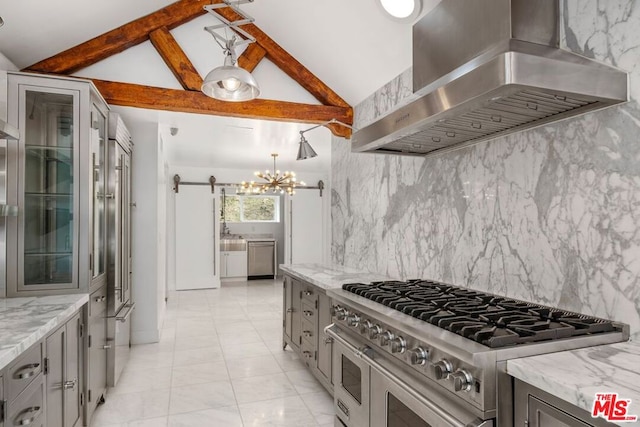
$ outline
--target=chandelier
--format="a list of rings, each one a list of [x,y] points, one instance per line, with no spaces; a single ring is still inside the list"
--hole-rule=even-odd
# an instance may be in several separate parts
[[[285,171],[282,175],[281,171],[276,169],[276,163],[277,153],[273,153],[273,173],[267,169],[263,172],[257,171],[254,173],[257,178],[264,180],[257,182],[253,181],[247,182],[243,181],[237,190],[237,194],[263,194],[271,191],[274,193],[286,193],[294,196],[296,187],[302,187],[307,185],[303,181],[297,182],[294,172]]]

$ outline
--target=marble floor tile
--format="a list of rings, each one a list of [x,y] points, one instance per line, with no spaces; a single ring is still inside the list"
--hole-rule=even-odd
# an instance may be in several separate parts
[[[253,356],[266,355],[270,355],[272,354],[268,347],[261,340],[257,342],[235,344],[223,347],[222,350],[224,354],[225,359],[233,359],[244,358]]]
[[[227,364],[223,361],[214,361],[200,364],[191,364],[183,366],[174,366],[172,372],[172,377],[171,386],[176,387],[220,381],[229,381],[229,373],[227,368]]]
[[[223,359],[223,354],[221,348],[218,346],[213,346],[209,347],[205,347],[187,350],[175,350],[174,366],[182,366],[210,362],[215,361],[219,361]]]
[[[170,414],[174,414],[190,412],[208,409],[236,405],[234,394],[230,381],[219,381],[210,383],[198,384],[172,388],[171,393],[169,409]]]
[[[311,373],[309,369],[305,369],[289,371],[285,373],[299,394],[316,393],[322,391],[323,387],[318,381]]]
[[[114,395],[153,390],[169,389],[171,386],[171,370],[167,367],[160,367],[145,369],[132,368],[127,366],[123,372],[118,382],[118,387],[109,391],[109,396]]]
[[[311,412],[318,424],[323,425],[325,424],[333,426],[333,422],[335,417],[334,404],[333,398],[324,390],[319,392],[300,395],[301,397],[307,407]]]
[[[237,406],[225,407],[192,412],[172,415],[168,416],[168,427],[192,427],[196,426],[227,427],[243,427],[243,425],[239,410]]]
[[[133,346],[130,360],[117,387],[108,391],[106,402],[97,409],[90,427],[179,427],[183,426],[228,427],[292,426],[301,427],[322,425],[333,426],[333,399],[311,375],[295,353],[289,349],[282,351],[282,282],[254,281],[249,283],[238,283],[213,290],[171,292],[159,343]]]
[[[150,418],[161,417],[168,415],[169,407],[170,389],[165,390],[154,390],[141,392],[116,395],[107,395],[105,403],[97,408],[91,423],[91,427],[98,427],[113,424],[123,423]]]
[[[313,427],[317,426],[315,419],[302,400],[299,396],[288,397],[238,405],[245,426],[270,426]]]
[[[230,378],[234,379],[239,378],[244,378],[253,377],[271,374],[282,373],[282,370],[272,355],[265,355],[255,357],[236,359],[230,359],[225,362],[227,366]]]
[[[283,397],[294,396],[298,394],[285,374],[280,373],[254,377],[233,379],[231,380],[235,392],[236,398],[239,404]]]

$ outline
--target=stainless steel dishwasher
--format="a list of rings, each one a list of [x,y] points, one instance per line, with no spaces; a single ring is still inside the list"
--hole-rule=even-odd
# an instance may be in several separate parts
[[[248,279],[258,279],[275,278],[276,250],[276,241],[248,241]]]

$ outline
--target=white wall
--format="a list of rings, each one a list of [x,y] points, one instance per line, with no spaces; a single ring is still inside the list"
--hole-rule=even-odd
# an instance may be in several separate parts
[[[127,120],[127,111],[122,111],[123,119],[131,132],[134,146],[132,166],[133,176],[133,200],[136,205],[132,212],[133,242],[133,299],[136,303],[136,309],[133,314],[132,325],[132,342],[136,344],[157,342],[162,324],[162,318],[164,311],[165,285],[164,260],[166,256],[163,247],[165,240],[165,231],[164,222],[166,205],[164,203],[165,188],[163,187],[164,175],[161,141],[159,137],[158,124],[141,121]]]

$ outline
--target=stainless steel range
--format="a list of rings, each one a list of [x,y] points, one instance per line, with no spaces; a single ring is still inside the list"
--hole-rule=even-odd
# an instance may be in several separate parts
[[[606,320],[427,280],[402,281],[345,284],[341,289],[332,290],[334,323],[324,330],[334,341],[334,400],[337,417],[336,426],[360,427],[369,426],[381,427],[490,426],[509,426],[513,424],[511,379],[502,369],[508,359],[628,340],[628,326]]]

